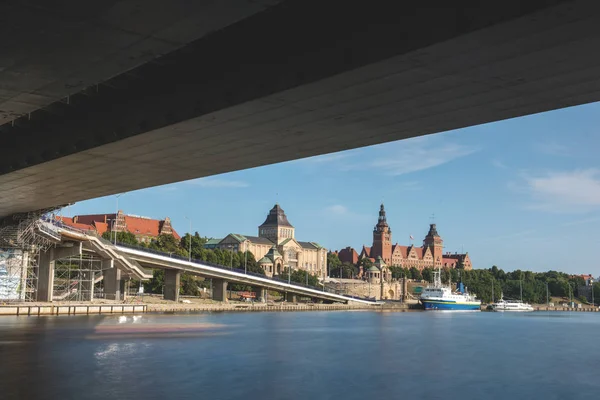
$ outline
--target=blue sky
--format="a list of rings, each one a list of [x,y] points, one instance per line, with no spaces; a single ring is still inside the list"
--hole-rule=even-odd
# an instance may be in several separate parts
[[[370,245],[380,203],[384,201],[394,242],[407,245],[411,234],[420,245],[433,215],[447,251],[468,251],[476,268],[488,268],[494,264],[506,270],[521,268],[538,271],[554,269],[575,273],[592,273],[600,276],[600,266],[595,251],[598,247],[597,227],[600,223],[600,167],[597,160],[600,147],[600,102],[545,113],[400,141],[126,193],[119,197],[119,207],[126,213],[158,218],[171,217],[176,228],[181,234],[189,230],[188,216],[192,221],[192,230],[211,237],[222,237],[230,232],[254,235],[275,201],[282,206],[296,230],[296,239],[319,242],[331,250],[353,245],[358,251],[363,244]],[[116,196],[109,196],[76,204],[63,211],[64,215],[115,212]]]

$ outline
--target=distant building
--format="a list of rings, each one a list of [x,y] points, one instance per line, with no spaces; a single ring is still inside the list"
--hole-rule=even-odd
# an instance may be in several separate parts
[[[593,297],[592,290],[593,292],[593,285],[596,280],[595,280],[591,274],[587,274],[589,275],[577,275],[573,277],[580,277],[584,280],[585,284],[582,286],[578,286],[577,291],[578,295],[584,297],[590,302],[592,301]]]
[[[343,249],[342,248],[339,252],[335,252],[341,262],[344,263],[350,263],[354,265],[356,265],[359,261],[359,254],[356,250],[351,247],[347,247]]]
[[[277,203],[269,212],[264,222],[258,228],[258,236],[254,236],[231,233],[222,239],[215,239],[206,243],[205,248],[217,248],[232,251],[250,251],[268,276],[275,276],[281,274],[285,268],[305,270],[312,274],[324,276],[327,270],[327,250],[316,242],[296,241],[295,236],[295,228],[290,224],[284,211]]]
[[[413,246],[402,246],[397,243],[392,245],[392,231],[387,222],[385,209],[383,204],[381,204],[377,223],[373,230],[373,239],[372,246],[363,246],[356,260],[354,256],[356,251],[349,246],[338,253],[341,261],[347,261],[357,264],[362,258],[369,258],[374,263],[379,256],[388,265],[410,268],[414,267],[421,270],[428,267],[457,268],[472,269],[472,264],[468,253],[463,254],[443,252],[443,241],[437,231],[436,224],[431,224],[428,232],[421,247]]]
[[[107,214],[79,215],[72,217],[56,217],[66,225],[81,229],[95,231],[100,235],[106,232],[129,232],[135,235],[138,241],[147,243],[163,234],[172,235],[176,240],[180,240],[178,233],[174,230],[168,217],[163,220],[154,219],[133,215],[128,215],[119,210],[117,214]]]

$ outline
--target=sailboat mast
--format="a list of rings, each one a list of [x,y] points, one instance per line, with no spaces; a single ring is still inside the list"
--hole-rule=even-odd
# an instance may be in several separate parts
[[[494,303],[494,278],[492,278],[492,303]]]

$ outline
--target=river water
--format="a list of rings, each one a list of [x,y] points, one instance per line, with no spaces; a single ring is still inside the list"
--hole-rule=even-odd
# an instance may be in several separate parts
[[[139,316],[5,317],[0,318],[0,399],[104,399],[376,399],[600,399],[600,314],[541,312],[523,314],[411,312],[407,313],[343,312],[236,313],[188,314],[181,315],[149,314]]]

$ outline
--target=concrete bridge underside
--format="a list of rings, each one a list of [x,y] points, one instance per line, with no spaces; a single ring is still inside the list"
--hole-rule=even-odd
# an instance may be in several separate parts
[[[140,57],[137,62],[117,63],[83,81],[84,88],[54,90],[37,103],[28,98],[29,107],[20,108],[2,98],[2,107],[9,107],[0,130],[3,154],[0,160],[0,217],[110,194],[458,128],[600,100],[600,2],[545,0],[489,2],[474,1],[452,2],[432,0],[399,5],[393,2],[293,1],[265,2],[241,15],[221,18],[210,34],[198,27],[172,46],[161,50],[165,56]],[[81,68],[92,60],[76,47],[66,68]],[[14,93],[31,93],[25,78],[14,83]],[[203,9],[206,18],[197,24],[203,27],[213,9]],[[56,83],[70,84],[67,75],[56,78]],[[0,83],[10,78],[0,67]],[[16,36],[4,35],[5,39],[25,40]],[[130,16],[127,26],[135,23],[135,16]],[[34,65],[22,62],[21,69]],[[33,48],[20,47],[25,54]],[[70,93],[69,99],[56,99]]]

